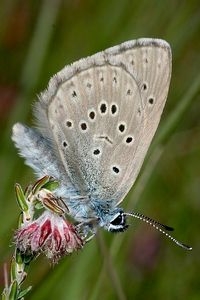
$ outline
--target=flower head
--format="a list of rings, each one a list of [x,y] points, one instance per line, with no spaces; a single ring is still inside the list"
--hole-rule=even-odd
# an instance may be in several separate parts
[[[83,241],[78,234],[74,225],[68,222],[61,216],[50,211],[46,210],[42,214],[39,218],[25,224],[17,231],[15,235],[15,239],[16,247],[22,252],[26,254],[39,254],[42,252],[50,259],[54,262],[58,261],[62,256],[72,253],[75,250],[80,249],[83,245]]]

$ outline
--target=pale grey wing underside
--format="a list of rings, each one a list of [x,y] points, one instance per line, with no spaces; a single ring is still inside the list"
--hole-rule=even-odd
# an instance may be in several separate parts
[[[158,125],[168,93],[171,73],[171,51],[169,46],[165,41],[152,39],[141,39],[134,41],[130,41],[103,51],[66,67],[53,77],[49,84],[48,90],[41,94],[40,100],[36,105],[36,110],[35,114],[38,119],[38,124],[43,135],[51,139],[57,157],[62,160],[66,173],[70,178],[73,185],[85,195],[90,194],[93,198],[104,199],[112,199],[116,205],[121,201],[133,184],[141,167],[147,151]]]
[[[61,160],[58,160],[51,146],[51,143],[46,139],[38,132],[34,129],[19,123],[17,123],[13,126],[12,139],[16,146],[20,151],[20,155],[25,158],[26,164],[32,168],[35,172],[38,177],[42,177],[46,175],[50,175],[59,180],[61,184],[57,190],[57,195],[62,197],[66,197],[73,196],[77,195],[77,191],[72,184],[69,177],[67,175]]]

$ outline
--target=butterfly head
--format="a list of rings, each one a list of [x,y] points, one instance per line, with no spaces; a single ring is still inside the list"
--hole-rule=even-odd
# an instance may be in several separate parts
[[[104,228],[110,232],[121,232],[125,231],[128,227],[128,226],[126,223],[126,216],[124,212],[121,208],[115,208],[114,210],[109,212],[109,213],[105,215],[104,220],[105,220],[103,226]]]

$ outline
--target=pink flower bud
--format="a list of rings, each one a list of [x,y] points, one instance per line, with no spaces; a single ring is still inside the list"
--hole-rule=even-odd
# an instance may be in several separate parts
[[[81,238],[78,234],[74,225],[66,221],[63,217],[53,213],[49,211],[45,211],[39,218],[22,226],[15,234],[15,240],[16,246],[20,251],[30,255],[31,254],[39,254],[42,252],[44,252],[46,256],[54,262],[58,261],[61,257],[71,253],[76,250],[82,248],[83,244],[83,240]]]

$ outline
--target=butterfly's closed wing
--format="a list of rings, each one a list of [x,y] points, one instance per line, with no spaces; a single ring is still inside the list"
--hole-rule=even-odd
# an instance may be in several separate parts
[[[42,177],[46,175],[52,176],[59,180],[60,184],[58,192],[59,196],[67,197],[69,196],[77,195],[77,190],[75,189],[66,173],[62,163],[57,157],[54,153],[50,141],[46,140],[38,131],[22,124],[16,123],[13,127],[12,139],[15,143],[16,147],[20,150],[20,155],[25,158],[26,164],[30,166],[35,172],[38,177]]]
[[[107,200],[112,199],[116,204],[120,202],[135,181],[160,119],[168,92],[171,72],[171,53],[169,45],[161,40],[147,39],[134,40],[109,49],[77,62],[65,68],[51,80],[47,91],[41,95],[40,100],[36,106],[36,114],[41,131],[44,136],[51,139],[57,158],[61,160],[65,168],[67,177],[69,176],[73,184],[82,196],[89,195],[93,198]]]

